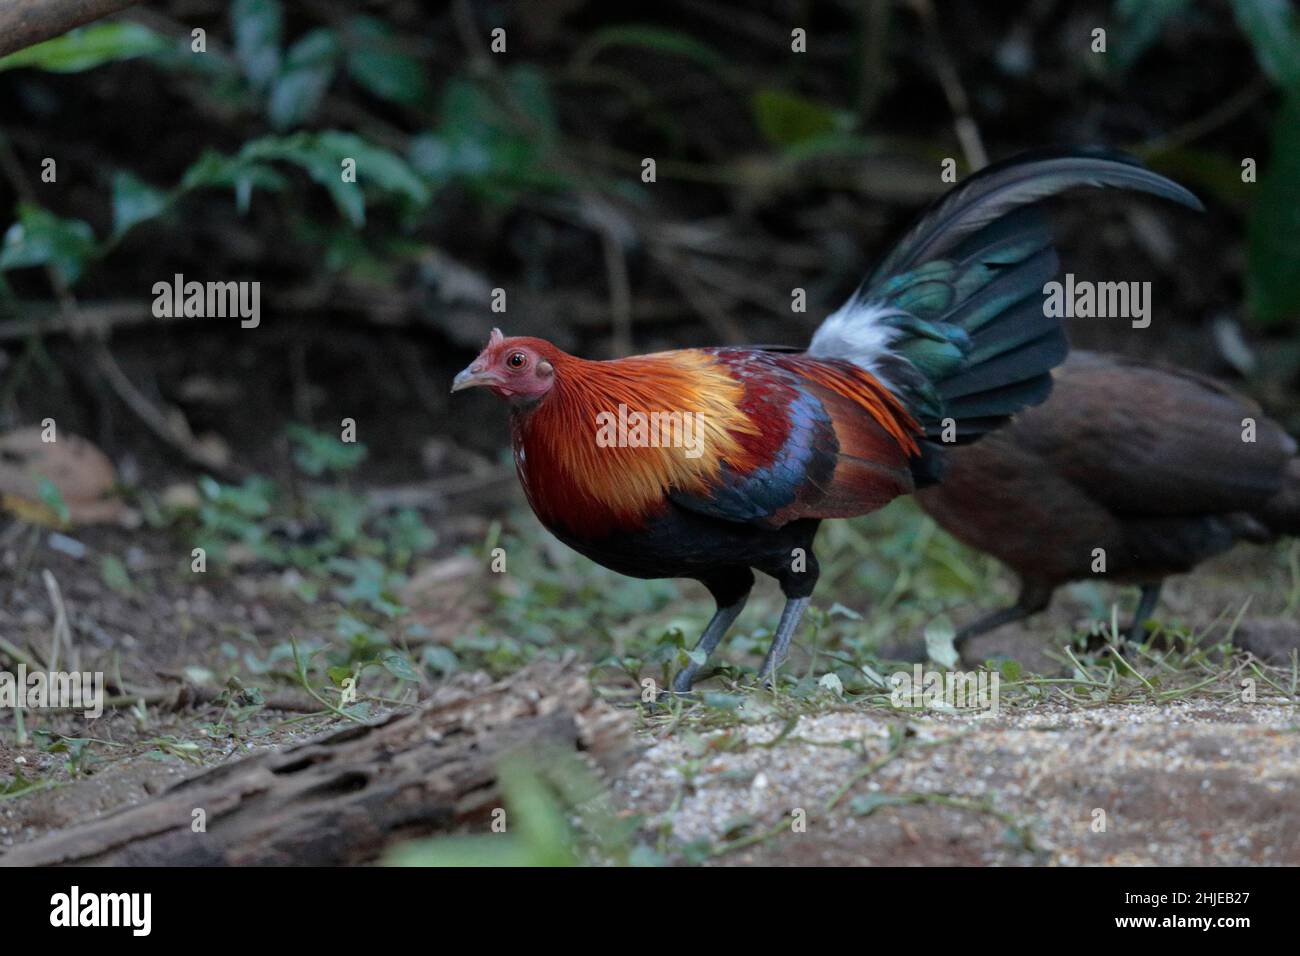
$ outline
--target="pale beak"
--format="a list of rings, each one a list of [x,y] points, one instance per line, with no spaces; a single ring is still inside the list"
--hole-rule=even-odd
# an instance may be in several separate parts
[[[451,389],[451,393],[474,387],[498,384],[498,379],[496,375],[476,365],[471,365],[456,375],[453,381]]]

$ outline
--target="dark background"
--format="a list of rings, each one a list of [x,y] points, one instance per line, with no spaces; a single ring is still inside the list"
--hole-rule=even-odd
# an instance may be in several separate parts
[[[1076,320],[1070,331],[1076,344],[1163,358],[1237,379],[1296,430],[1300,327],[1297,131],[1286,119],[1286,91],[1300,59],[1285,43],[1286,3],[721,3],[693,0],[640,4],[223,3],[177,0],[143,6],[89,29],[128,25],[99,45],[102,62],[59,59],[0,72],[0,216],[26,226],[27,245],[0,260],[0,427],[29,424],[49,415],[96,442],[144,485],[163,483],[194,467],[133,412],[93,356],[101,339],[141,396],[214,447],[233,477],[283,467],[285,426],[295,421],[332,430],[343,416],[356,417],[370,453],[361,474],[378,483],[462,470],[470,453],[495,459],[505,444],[504,416],[486,395],[447,397],[448,382],[498,323],[509,334],[538,334],[588,357],[726,341],[799,343],[842,300],[924,202],[941,191],[940,161],[952,156],[964,175],[974,159],[955,131],[965,121],[991,161],[1040,145],[1101,144],[1129,150],[1204,197],[1204,217],[1127,195],[1076,194],[1057,203],[1065,269],[1098,280],[1153,280],[1154,324],[1140,331],[1121,320]],[[178,272],[197,280],[258,279],[262,284],[262,327],[243,331],[235,320],[154,321],[151,285]],[[313,176],[339,168],[333,130],[356,137],[363,203],[347,212]],[[189,30],[207,29],[207,54],[189,52]],[[509,311],[493,316],[487,295],[505,288]],[[44,156],[58,159],[58,182],[39,181]],[[790,312],[792,288],[808,289],[808,312]],[[641,158],[656,158],[658,182],[640,182]],[[808,53],[791,53],[790,30],[806,29]],[[507,52],[488,53],[493,28],[506,29]],[[1242,183],[1244,157],[1258,161],[1260,182]],[[258,184],[241,212],[233,182]],[[1090,51],[1095,27],[1107,29],[1107,53]],[[80,334],[65,331],[75,307]]]

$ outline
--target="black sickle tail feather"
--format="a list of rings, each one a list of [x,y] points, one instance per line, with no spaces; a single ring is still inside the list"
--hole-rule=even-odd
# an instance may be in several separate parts
[[[954,426],[957,442],[972,441],[1005,423],[1016,411],[1045,400],[1051,390],[1051,369],[1063,361],[1069,347],[1059,318],[1043,314],[1043,286],[1057,274],[1058,262],[1045,216],[1035,203],[1080,186],[1122,188],[1153,194],[1199,210],[1203,206],[1188,190],[1121,155],[1098,150],[1033,152],[983,169],[949,192],[926,211],[847,304],[823,323],[810,345],[810,354],[849,359],[869,369],[900,395],[935,443],[913,467],[920,485],[937,479],[944,433]]]

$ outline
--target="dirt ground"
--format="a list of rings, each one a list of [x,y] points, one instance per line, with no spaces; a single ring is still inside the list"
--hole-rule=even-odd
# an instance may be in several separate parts
[[[846,709],[802,718],[792,729],[770,719],[734,731],[639,738],[642,753],[611,787],[616,811],[643,816],[648,833],[666,825],[673,847],[700,845],[702,861],[730,865],[1300,865],[1300,718],[1294,705],[1187,702],[1078,707],[1049,702],[990,715],[932,714],[903,721],[890,708]],[[206,765],[232,760],[266,747],[298,743],[334,723],[324,719],[295,725],[268,718],[244,742],[220,741],[182,760],[134,749],[75,782],[0,803],[0,846],[9,847],[145,799]],[[56,756],[6,753],[0,760],[0,774],[39,770]],[[182,735],[198,714],[160,714],[153,733]],[[105,739],[131,740],[126,715],[114,715],[95,728]],[[903,746],[891,759],[891,732],[906,726]],[[792,825],[799,809],[807,823],[799,832]]]
[[[610,786],[619,813],[642,818],[641,833],[665,845],[665,859],[686,862],[867,865],[986,864],[1300,864],[1300,715],[1294,702],[1263,688],[1254,704],[1196,695],[1159,704],[1143,700],[1080,706],[1049,699],[1005,705],[996,715],[902,713],[887,706],[830,703],[793,725],[755,711],[729,730],[665,732],[651,723],[638,733],[636,761]],[[41,649],[53,623],[43,570],[58,581],[80,653],[133,693],[152,692],[148,708],[118,706],[90,724],[73,714],[42,715],[28,747],[9,747],[15,728],[9,714],[0,725],[0,783],[22,779],[38,786],[0,795],[0,851],[153,795],[197,770],[269,747],[300,742],[339,723],[278,671],[265,671],[260,688],[266,706],[252,706],[239,690],[211,685],[235,653],[249,672],[289,633],[305,640],[327,633],[328,615],[286,598],[278,575],[210,576],[201,583],[175,572],[170,535],[134,530],[81,533],[89,549],[123,552],[137,586],[121,594],[80,561],[36,542],[28,553],[10,551],[12,586],[0,622],[11,643]],[[1261,549],[1244,548],[1169,586],[1161,617],[1199,629],[1254,597],[1232,632],[1235,644],[1274,664],[1284,682],[1300,632],[1276,558]],[[1089,615],[1088,591],[1063,591],[1048,614],[976,641],[974,657],[1013,656],[1031,673],[1062,673],[1051,635],[1065,634]],[[449,640],[477,610],[469,595],[482,587],[471,578],[454,595],[433,591],[413,614],[434,627],[425,640]],[[795,808],[805,811],[802,833],[791,828]],[[430,566],[434,580],[449,566],[443,558]]]
[[[1300,860],[1300,719],[1293,706],[1178,704],[1077,707],[1052,704],[990,716],[933,716],[913,722],[901,753],[851,788],[829,811],[826,807],[846,783],[890,752],[889,729],[897,723],[897,713],[847,711],[802,719],[778,747],[762,749],[783,728],[780,721],[744,728],[742,740],[756,749],[711,754],[710,742],[673,739],[654,744],[616,786],[620,798],[630,808],[653,819],[667,813],[675,840],[738,845],[715,860],[725,864],[850,865],[1298,865]],[[806,830],[794,830],[796,808],[807,813]],[[749,847],[743,840],[754,833],[771,835]],[[694,763],[689,781],[680,768]]]

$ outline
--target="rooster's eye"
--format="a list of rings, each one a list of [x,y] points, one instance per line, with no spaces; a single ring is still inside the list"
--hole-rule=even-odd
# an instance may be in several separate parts
[[[527,363],[527,358],[523,352],[514,352],[507,358],[507,363],[510,368],[516,370],[524,368]]]

